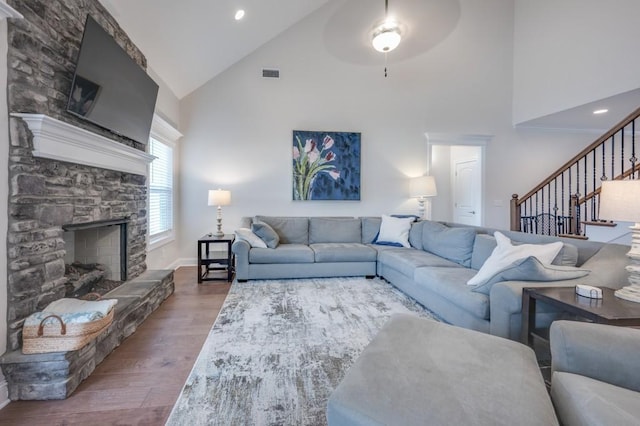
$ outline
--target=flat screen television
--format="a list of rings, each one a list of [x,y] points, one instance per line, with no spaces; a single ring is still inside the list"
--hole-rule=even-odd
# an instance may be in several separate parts
[[[87,17],[84,33],[66,111],[123,136],[127,137],[143,144],[147,144],[157,98],[158,86],[148,75],[116,42],[93,18]]]

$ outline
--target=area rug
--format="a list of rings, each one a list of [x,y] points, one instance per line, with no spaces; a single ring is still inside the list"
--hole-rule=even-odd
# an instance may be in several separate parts
[[[167,425],[205,424],[211,425],[326,425],[325,413],[328,397],[343,377],[345,372],[393,313],[414,313],[422,317],[437,319],[433,314],[382,279],[348,278],[294,280],[262,280],[243,283],[234,282],[218,317],[171,413]]]

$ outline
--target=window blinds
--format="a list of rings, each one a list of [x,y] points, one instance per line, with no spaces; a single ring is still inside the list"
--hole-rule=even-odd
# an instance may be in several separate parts
[[[154,236],[171,231],[173,227],[173,148],[153,138],[150,138],[150,154],[156,157],[151,164],[150,169],[149,198],[149,235]]]

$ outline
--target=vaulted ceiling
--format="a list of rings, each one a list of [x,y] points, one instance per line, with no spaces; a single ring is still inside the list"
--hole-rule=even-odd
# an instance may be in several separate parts
[[[99,0],[116,19],[131,38],[145,54],[151,67],[167,84],[178,98],[182,98],[326,3],[327,0],[139,0]],[[241,21],[235,21],[234,16],[238,9],[246,10],[246,15]]]
[[[152,69],[157,73],[179,99],[184,97],[301,20],[328,3],[334,3],[335,11],[326,26],[332,30],[323,35],[327,50],[340,60],[360,64],[379,63],[379,53],[374,51],[370,44],[370,29],[383,14],[384,4],[382,0],[139,0],[99,0],[116,19],[138,47],[144,52]],[[395,51],[393,60],[403,60],[426,51],[442,40],[452,31],[461,15],[460,2],[448,0],[395,0],[390,3],[390,12],[400,15],[405,25],[402,48]],[[640,89],[529,121],[524,127],[578,129],[596,131],[607,129],[640,104]],[[594,118],[591,112],[599,108],[609,108],[613,113]],[[247,12],[242,20],[236,21],[233,16],[240,8]]]

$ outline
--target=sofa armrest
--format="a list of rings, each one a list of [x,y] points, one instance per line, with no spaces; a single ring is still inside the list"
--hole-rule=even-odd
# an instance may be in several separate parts
[[[249,252],[251,248],[250,244],[247,241],[236,239],[232,246],[232,251],[235,255],[235,274],[237,280],[247,280],[249,277]]]
[[[573,321],[557,321],[552,324],[550,334],[552,361],[552,370],[577,374],[636,391],[640,391],[640,330],[622,327]]]
[[[528,287],[559,287],[563,286],[570,287],[583,282],[583,279],[568,280],[547,282],[523,281],[505,281],[496,283],[491,289],[490,294],[490,334],[514,340],[520,340],[522,304],[522,298],[523,288]],[[541,326],[550,324],[555,317],[557,310],[547,307],[542,302],[538,308],[538,322]]]

